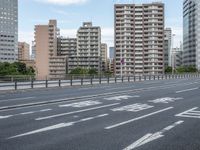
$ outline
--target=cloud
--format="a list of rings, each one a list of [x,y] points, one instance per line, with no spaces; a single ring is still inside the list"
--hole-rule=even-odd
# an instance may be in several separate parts
[[[54,4],[57,5],[73,5],[76,4],[74,5],[79,4],[83,4],[87,2],[89,0],[41,0],[43,1],[39,0],[35,0],[39,2]]]
[[[51,8],[51,10],[55,15],[55,13],[59,15],[59,16],[63,15],[61,16],[65,16],[73,18],[79,15],[78,13],[74,12],[68,12],[64,10],[59,9]],[[57,21],[60,22],[60,21],[61,20]],[[70,22],[72,21],[67,21]]]

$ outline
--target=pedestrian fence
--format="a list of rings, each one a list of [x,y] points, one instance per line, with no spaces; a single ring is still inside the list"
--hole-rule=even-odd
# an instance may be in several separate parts
[[[71,78],[67,80],[39,80],[41,81],[35,80],[28,81],[22,82],[18,81],[8,82],[1,82],[0,85],[0,91],[5,90],[17,90],[28,89],[41,88],[60,87],[68,87],[77,86],[105,84],[113,84],[122,83],[139,82],[143,81],[160,80],[180,79],[187,78],[199,78],[200,76],[199,72],[195,74],[178,74],[170,75],[172,74],[162,75],[142,75],[136,76],[110,77],[100,77],[96,78],[92,77],[88,78],[83,78],[83,77],[78,79],[71,76]]]

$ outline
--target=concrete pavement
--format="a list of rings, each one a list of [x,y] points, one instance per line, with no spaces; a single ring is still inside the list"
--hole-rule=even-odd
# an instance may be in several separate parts
[[[157,150],[200,150],[199,132],[200,128],[200,103],[199,99],[200,95],[200,78],[190,78],[188,79],[183,79],[148,81],[133,83],[123,83],[72,88],[67,88],[42,90],[36,90],[0,95],[0,149],[3,150],[72,150]]]

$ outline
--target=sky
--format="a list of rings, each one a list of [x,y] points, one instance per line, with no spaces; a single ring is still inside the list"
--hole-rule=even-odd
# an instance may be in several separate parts
[[[19,41],[26,42],[30,44],[34,39],[34,26],[38,24],[47,24],[49,19],[57,19],[58,23],[58,27],[59,27],[61,31],[61,35],[67,37],[76,37],[76,33],[79,27],[83,25],[81,23],[91,21],[94,26],[100,26],[102,31],[102,42],[107,43],[109,47],[114,45],[114,4],[117,3],[148,3],[157,1],[155,0],[18,0],[19,2]],[[174,47],[179,46],[182,39],[182,0],[159,0],[159,2],[163,2],[165,5],[165,27],[170,27],[175,35],[174,42]]]

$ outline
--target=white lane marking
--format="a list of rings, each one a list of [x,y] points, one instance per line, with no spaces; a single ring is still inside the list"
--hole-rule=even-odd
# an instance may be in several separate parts
[[[0,119],[6,119],[12,117],[14,115],[9,115],[5,116],[0,116]]]
[[[62,128],[72,126],[77,123],[85,122],[91,120],[100,118],[110,115],[108,114],[104,114],[96,116],[83,119],[79,120],[74,122],[62,123],[55,125],[39,129],[25,133],[14,136],[8,138],[6,139],[11,139],[21,137],[35,134],[48,131]]]
[[[179,93],[187,92],[199,89],[199,87],[195,87],[197,88],[185,89],[187,90],[185,90],[178,91],[174,92],[178,94]]]
[[[110,101],[113,100],[119,101],[122,100],[126,100],[130,98],[139,97],[141,96],[135,96],[125,95],[121,95],[123,96],[118,96],[106,98],[103,99],[108,100]]]
[[[88,121],[94,119],[94,117],[90,117],[86,118],[80,120],[82,121]]]
[[[91,106],[96,105],[102,104],[102,102],[96,101],[82,101],[84,102],[80,102],[69,104],[59,105],[59,107],[72,107],[79,108]]]
[[[179,125],[185,122],[183,121],[179,121],[167,127],[160,131],[153,134],[151,133],[149,133],[144,136],[129,146],[123,149],[124,150],[132,150],[148,143],[163,137],[165,136],[163,134],[168,131],[169,131]]]
[[[115,103],[113,104],[105,105],[97,107],[90,108],[76,111],[64,113],[59,114],[55,115],[53,115],[45,117],[40,117],[35,119],[36,121],[37,119],[37,121],[50,119],[63,116],[74,114],[78,113],[85,112],[93,110],[102,109],[100,108],[105,108],[117,105],[121,104],[119,103]]]
[[[191,118],[195,118],[200,119],[200,111],[196,111],[197,108],[198,110],[198,107],[194,107],[194,108],[188,110],[174,116],[179,117]]]
[[[0,100],[0,102],[14,101],[24,100],[33,99],[37,97],[26,97],[24,98],[18,98],[12,99]]]
[[[126,111],[133,112],[137,112],[151,108],[155,107],[153,106],[151,106],[147,104],[143,104],[138,103],[130,105],[129,105],[116,108],[112,109],[111,110],[115,112],[116,111]]]
[[[28,115],[41,112],[46,112],[51,110],[53,109],[42,109],[44,110],[35,111],[25,112],[17,114],[10,115],[4,116],[0,116],[0,119],[8,119],[8,118],[22,115]]]
[[[163,103],[167,104],[172,102],[176,102],[175,101],[183,99],[184,98],[174,98],[167,97],[163,98],[159,98],[154,100],[150,100],[147,102],[151,102],[156,104],[159,103]]]
[[[30,111],[30,112],[19,113],[22,115],[26,115],[36,113],[34,111]]]
[[[149,114],[138,117],[130,120],[126,121],[113,125],[106,127],[104,128],[106,129],[110,129],[118,127],[123,125],[128,124],[135,121],[146,118],[150,116],[152,116],[158,114],[162,112],[164,112],[168,110],[175,108],[173,107],[169,107],[155,112],[153,112]]]
[[[34,134],[43,132],[51,130],[53,130],[66,127],[73,125],[71,123],[65,124],[67,123],[61,123],[56,125],[51,126],[36,130],[22,134],[17,135],[9,138],[7,139],[13,139],[14,138],[21,137]]]
[[[38,111],[40,112],[45,112],[53,110],[51,109],[44,109],[42,110]]]

